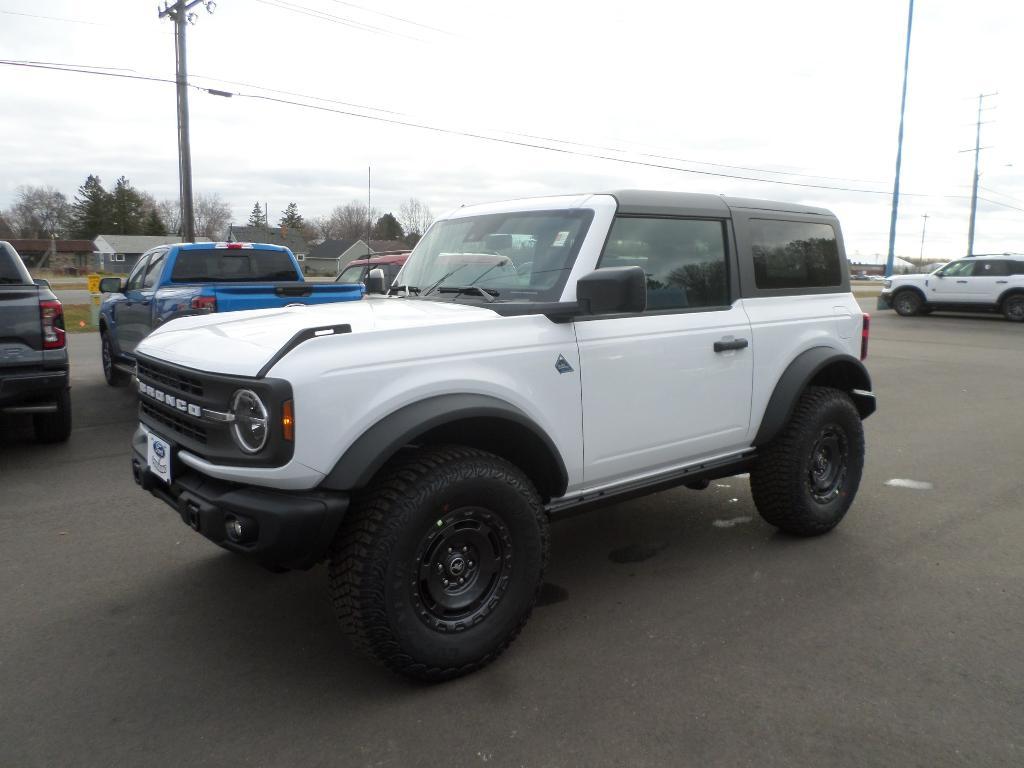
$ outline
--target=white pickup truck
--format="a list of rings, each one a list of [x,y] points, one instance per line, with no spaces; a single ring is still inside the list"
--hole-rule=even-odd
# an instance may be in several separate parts
[[[1000,312],[1010,321],[1024,322],[1024,255],[1007,254],[998,256],[978,256],[955,260],[928,274],[915,274],[894,276],[886,280],[878,302],[878,309],[893,309],[902,316],[927,314],[933,311]]]
[[[327,560],[333,604],[356,644],[394,670],[422,679],[443,680],[473,671],[493,660],[519,633],[534,604],[548,556],[548,522],[562,514],[680,485],[700,490],[712,479],[749,472],[754,501],[765,521],[795,536],[828,532],[844,517],[857,492],[865,456],[861,421],[876,409],[865,357],[869,324],[850,291],[839,223],[829,211],[783,203],[664,192],[626,191],[524,200],[460,208],[432,224],[387,293],[357,302],[183,318],[156,329],[136,348],[140,423],[133,442],[133,473],[138,484],[176,509],[186,523],[220,546],[278,569],[303,568]]]

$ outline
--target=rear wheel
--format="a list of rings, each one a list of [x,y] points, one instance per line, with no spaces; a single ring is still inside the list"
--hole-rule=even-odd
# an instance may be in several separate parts
[[[860,417],[849,395],[839,390],[823,387],[808,387],[800,399],[790,421],[781,434],[763,449],[750,475],[751,492],[758,511],[767,522],[789,533],[800,536],[813,536],[828,532],[842,520],[855,497],[862,474],[864,458],[864,437]]]
[[[34,414],[33,419],[34,433],[39,442],[47,443],[64,442],[69,438],[71,431],[71,402],[69,389],[65,388],[58,395],[56,399],[57,410],[52,413]]]
[[[112,344],[107,330],[101,331],[101,353],[104,376],[108,384],[112,386],[122,386],[126,384],[128,380],[128,376],[122,371],[115,367],[115,359]]]
[[[534,607],[548,556],[548,523],[537,491],[519,469],[492,454],[462,447],[429,447],[388,468],[354,504],[346,518],[329,565],[330,589],[336,612],[356,646],[398,673],[428,681],[441,681],[472,672],[493,661],[517,636]]]
[[[916,291],[910,290],[906,290],[897,293],[893,300],[893,307],[897,313],[902,316],[912,316],[919,313],[924,303],[920,295]]]
[[[1007,320],[1014,322],[1024,322],[1024,294],[1016,294],[1006,298],[1003,302],[1002,307],[1002,311]]]

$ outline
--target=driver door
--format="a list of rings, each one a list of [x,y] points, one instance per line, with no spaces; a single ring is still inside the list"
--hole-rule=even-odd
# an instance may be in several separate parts
[[[931,286],[932,290],[931,300],[935,302],[956,304],[965,303],[975,303],[983,301],[978,280],[974,276],[977,265],[981,263],[971,258],[956,261],[946,266],[935,278]]]
[[[678,467],[706,457],[728,453],[744,445],[750,422],[753,353],[750,323],[741,302],[730,296],[727,228],[725,222],[712,220],[618,217],[597,267],[640,266],[648,276],[648,310],[633,315],[578,318],[575,324],[580,355],[586,485],[594,486]]]

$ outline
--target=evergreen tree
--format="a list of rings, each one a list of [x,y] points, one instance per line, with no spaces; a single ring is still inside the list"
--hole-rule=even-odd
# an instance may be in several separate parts
[[[114,191],[110,194],[110,200],[112,216],[113,234],[142,234],[146,217],[145,202],[141,193],[133,187],[126,177],[122,176],[116,180]]]
[[[266,228],[267,224],[267,220],[263,208],[259,202],[256,202],[250,215],[248,222],[249,226]]]
[[[101,234],[111,233],[113,220],[111,195],[104,189],[98,176],[90,174],[78,190],[72,209],[72,236],[79,239],[92,239]]]
[[[405,236],[402,226],[394,215],[389,212],[381,216],[377,221],[374,228],[374,235],[377,239],[386,240],[403,240]]]
[[[142,227],[142,234],[164,236],[168,234],[165,226],[156,208],[151,208],[145,218]]]
[[[299,214],[296,202],[290,202],[286,207],[279,221],[279,226],[288,228],[290,230],[301,230],[305,223],[303,217]]]

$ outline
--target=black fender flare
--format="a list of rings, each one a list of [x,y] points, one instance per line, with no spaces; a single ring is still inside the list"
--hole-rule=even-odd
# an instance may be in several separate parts
[[[352,490],[365,487],[381,467],[403,447],[416,442],[418,438],[437,428],[467,419],[494,419],[512,423],[529,431],[546,449],[553,464],[554,495],[563,495],[568,483],[568,474],[563,458],[551,438],[523,411],[507,402],[495,397],[479,394],[459,393],[430,397],[405,406],[382,418],[353,442],[322,481],[320,488],[335,490]]]
[[[774,438],[790,419],[800,397],[805,388],[821,375],[830,374],[828,384],[842,388],[851,394],[862,419],[868,418],[876,407],[870,376],[862,362],[855,357],[831,347],[819,346],[804,351],[793,360],[780,377],[770,398],[753,442],[755,446],[764,445]]]

